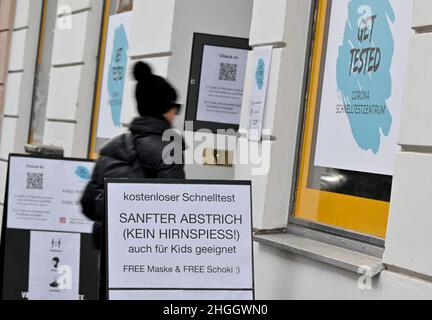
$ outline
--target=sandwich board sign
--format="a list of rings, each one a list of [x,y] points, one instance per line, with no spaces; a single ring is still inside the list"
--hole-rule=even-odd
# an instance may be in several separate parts
[[[0,265],[1,295],[3,300],[97,300],[99,287],[98,252],[93,248],[92,235],[92,222],[82,214],[79,199],[90,178],[94,165],[91,161],[79,159],[58,159],[19,155],[10,155],[9,161],[2,231],[2,237],[0,255]]]

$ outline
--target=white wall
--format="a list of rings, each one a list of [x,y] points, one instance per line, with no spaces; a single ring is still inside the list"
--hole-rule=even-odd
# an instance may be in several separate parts
[[[0,2],[0,117],[3,113],[3,107],[5,91],[5,87],[8,73],[9,49],[10,44],[11,36],[13,32],[13,25],[15,13],[16,0],[4,0]],[[1,126],[1,118],[0,120],[0,128]]]
[[[269,130],[275,141],[269,141],[250,144],[257,148],[263,148],[263,142],[270,146],[270,155],[269,172],[263,175],[251,175],[253,165],[238,165],[235,169],[235,178],[241,180],[253,180],[253,190],[254,226],[259,229],[267,229],[280,228],[286,226],[288,219],[291,192],[295,161],[297,132],[299,124],[299,114],[302,103],[302,92],[305,67],[311,5],[311,0],[278,0],[274,1],[254,0],[253,15],[250,36],[250,42],[252,46],[274,45],[268,88],[268,94],[264,116],[263,128]],[[242,119],[240,127],[242,131],[247,131],[249,108],[249,99],[247,90],[243,103]],[[253,71],[254,66],[248,64],[247,73],[249,77],[254,76]],[[243,144],[246,138],[241,138]]]
[[[146,0],[144,1],[135,1],[132,16],[131,37],[129,52],[128,68],[127,72],[128,76],[125,86],[121,119],[121,123],[126,126],[138,115],[136,106],[135,95],[135,89],[136,83],[132,76],[132,67],[138,60],[143,60],[151,65],[155,74],[166,77],[168,73],[168,67],[171,54],[171,44],[174,14],[176,0]]]
[[[432,283],[401,274],[385,271],[373,280],[371,290],[360,290],[358,286],[360,275],[302,257],[286,253],[282,251],[257,244],[255,248],[255,265],[256,299],[273,299],[284,300],[289,299],[300,300],[304,299],[323,300],[331,299],[356,300],[415,299],[432,299]]]
[[[87,158],[90,127],[92,118],[94,94],[96,85],[95,81],[97,69],[103,3],[99,1],[92,1],[60,0],[58,4],[59,10],[64,6],[69,6],[72,10],[72,16],[57,19],[70,19],[71,29],[61,27],[69,22],[61,21],[56,23],[51,71],[44,138],[44,144],[63,147],[65,151],[65,156],[82,157]]]
[[[8,69],[8,83],[6,89],[2,123],[0,135],[0,204],[3,203],[4,196],[8,157],[10,153],[20,153],[24,152],[24,146],[27,142],[29,131],[30,115],[33,93],[34,79],[39,33],[42,4],[42,0],[17,0],[14,24],[14,29],[12,36]]]
[[[387,236],[386,249],[384,257],[384,262],[394,266],[432,277],[432,256],[430,252],[432,241],[430,234],[432,227],[432,215],[430,215],[432,182],[432,145],[430,120],[432,115],[431,109],[432,103],[430,98],[432,83],[432,66],[430,57],[432,53],[432,2],[425,0],[414,0],[413,20],[412,24],[417,33],[411,35],[409,57],[405,93],[404,107],[402,115],[399,142],[403,147],[403,151],[398,154],[396,163]]]

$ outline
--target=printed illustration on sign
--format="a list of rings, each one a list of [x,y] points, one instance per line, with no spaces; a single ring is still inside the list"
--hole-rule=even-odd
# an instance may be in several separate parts
[[[263,59],[261,57],[258,61],[258,63],[256,73],[256,80],[257,86],[259,90],[262,90],[264,85],[265,67],[265,63]]]
[[[43,300],[47,299],[56,300],[77,300],[78,296],[80,257],[80,235],[71,233],[34,232],[33,230],[30,235],[29,288],[29,300]]]
[[[365,151],[370,150],[375,154],[379,152],[381,136],[388,136],[392,125],[392,116],[387,104],[392,92],[392,85],[391,66],[393,61],[394,45],[393,36],[389,24],[395,22],[395,15],[392,7],[387,0],[378,1],[374,0],[351,0],[348,9],[349,15],[345,28],[343,45],[339,47],[339,54],[337,64],[337,85],[344,104],[339,106],[348,117],[353,136],[359,147]]]
[[[407,67],[410,34],[411,32],[412,0],[401,1],[397,0],[332,0],[327,16],[328,22],[324,35],[326,40],[323,47],[324,51],[321,62],[320,85],[318,86],[316,110],[318,117],[314,161],[315,167],[330,168],[384,175],[393,175],[395,155],[401,149],[397,142],[403,103],[403,97]]]
[[[84,180],[90,180],[91,176],[90,172],[88,168],[83,166],[78,166],[75,172],[76,175],[80,178]]]
[[[112,119],[113,123],[116,127],[120,127],[121,107],[122,107],[123,93],[125,81],[125,72],[127,64],[127,58],[128,44],[126,32],[123,24],[116,28],[109,72],[108,81],[108,91],[110,98],[109,103],[110,103]]]

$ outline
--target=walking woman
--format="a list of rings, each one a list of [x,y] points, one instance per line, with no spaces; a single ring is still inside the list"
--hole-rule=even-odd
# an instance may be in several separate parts
[[[93,229],[93,238],[95,247],[100,250],[103,236],[104,202],[104,179],[109,178],[132,178],[169,179],[185,179],[183,163],[165,163],[163,154],[165,148],[173,143],[181,143],[181,146],[174,146],[173,149],[184,151],[184,143],[180,137],[171,141],[163,141],[164,132],[172,128],[172,124],[181,106],[176,103],[177,94],[174,88],[164,79],[153,74],[150,67],[141,61],[134,66],[134,76],[137,82],[136,93],[137,108],[140,116],[133,120],[130,126],[130,132],[119,136],[110,141],[100,152],[100,158],[97,162],[91,180],[87,186],[81,199],[83,213],[90,219],[95,221]],[[101,281],[105,274],[101,269]],[[104,267],[103,261],[100,268]]]

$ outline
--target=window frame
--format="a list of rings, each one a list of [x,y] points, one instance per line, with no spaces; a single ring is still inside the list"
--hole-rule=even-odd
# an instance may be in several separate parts
[[[328,14],[332,1],[326,0],[312,0],[311,5],[310,22],[308,36],[304,77],[303,83],[302,102],[300,109],[299,125],[297,134],[296,153],[293,180],[293,187],[291,191],[288,225],[298,226],[302,228],[308,229],[381,247],[385,247],[385,235],[382,237],[359,232],[351,229],[346,229],[342,227],[329,225],[318,221],[309,220],[297,216],[297,207],[301,185],[302,173],[302,166],[305,160],[307,165],[310,161],[310,155],[306,158],[307,149],[314,147],[307,144],[308,134],[308,124],[310,127],[310,112],[315,117],[317,104],[313,105],[320,93],[318,89],[320,81],[315,78],[318,70],[319,77],[324,55],[322,50],[326,39],[326,25],[329,23]],[[306,170],[306,180],[309,174],[309,169]],[[313,65],[318,64],[318,68]],[[312,124],[312,131],[313,131],[314,127]]]
[[[39,26],[39,30],[36,55],[35,66],[34,81],[32,90],[31,107],[29,121],[28,132],[26,138],[26,143],[31,145],[35,143],[33,127],[33,122],[35,115],[35,106],[36,98],[35,93],[37,89],[37,77],[38,69],[42,66],[43,54],[43,49],[46,41],[45,37],[47,13],[48,7],[47,0],[42,0],[41,5],[41,14]],[[47,106],[45,106],[45,119],[47,112]],[[45,130],[46,122],[44,124],[43,132]],[[57,13],[55,18],[57,19]]]
[[[87,155],[89,159],[95,160],[99,158],[99,153],[96,149],[97,143],[97,133],[99,117],[101,95],[102,91],[102,86],[106,53],[106,48],[108,33],[108,29],[109,19],[111,15],[110,10],[114,0],[104,0],[104,3],[102,15],[102,25],[100,39],[99,43],[97,71],[95,82],[96,86],[94,93],[93,105],[91,119],[91,124],[88,143],[88,148]],[[133,10],[134,1],[131,0],[130,6],[130,10],[121,10],[120,3],[121,0],[117,0],[119,1],[116,6],[116,14],[118,14]]]

